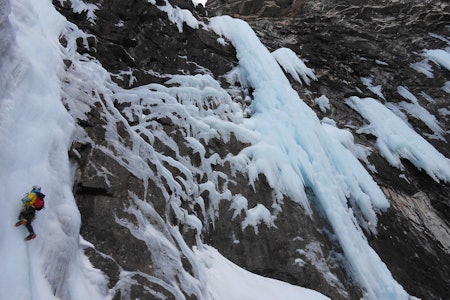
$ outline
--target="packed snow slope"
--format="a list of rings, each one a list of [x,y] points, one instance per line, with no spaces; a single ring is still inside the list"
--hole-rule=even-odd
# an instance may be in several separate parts
[[[199,20],[188,10],[173,6],[167,1],[148,1],[147,5],[157,7],[181,31],[203,29],[217,34],[217,47],[232,45],[236,52],[237,63],[226,76],[229,84],[227,89],[207,71],[196,74],[159,74],[154,70],[144,70],[164,80],[135,87],[132,69],[111,75],[92,55],[78,52],[80,47],[88,47],[91,36],[66,19],[46,0],[0,0],[1,61],[0,138],[3,146],[0,152],[0,176],[5,205],[1,212],[0,252],[4,258],[0,266],[0,299],[105,299],[133,297],[131,286],[142,285],[147,297],[183,299],[190,297],[203,299],[330,299],[318,292],[251,273],[228,260],[202,239],[204,233],[214,225],[221,205],[228,202],[233,212],[232,220],[240,215],[242,232],[249,228],[257,235],[260,227],[276,229],[285,201],[292,201],[311,219],[318,210],[331,226],[333,240],[340,247],[347,272],[360,288],[364,299],[413,299],[394,278],[386,265],[369,244],[365,234],[377,235],[378,214],[390,209],[390,203],[361,160],[371,169],[365,147],[354,143],[352,134],[347,129],[339,129],[332,119],[320,119],[299,95],[288,78],[303,86],[317,79],[315,74],[295,52],[285,47],[269,52],[245,21],[225,16]],[[98,250],[102,247],[80,237],[81,217],[73,195],[78,166],[69,160],[68,153],[73,142],[87,144],[107,157],[103,165],[87,164],[92,169],[92,178],[103,177],[108,188],[115,189],[112,179],[126,186],[126,180],[140,180],[146,193],[141,194],[125,187],[126,200],[112,211],[114,221],[142,243],[145,267],[134,269],[122,268],[122,258]],[[375,135],[377,149],[391,166],[402,169],[402,160],[407,160],[436,181],[450,182],[450,161],[410,127],[399,112],[399,106],[423,120],[436,137],[442,139],[446,133],[405,87],[399,86],[398,91],[406,101],[398,106],[386,105],[373,98],[348,97],[344,102],[369,123],[358,131]],[[25,228],[13,228],[20,208],[20,197],[35,184],[41,185],[46,196],[46,208],[38,213],[34,225],[38,238],[24,243]],[[244,174],[253,189],[262,175],[272,191],[270,203],[254,203],[230,187],[236,173]],[[247,145],[238,152],[222,156],[206,149],[205,145],[215,139],[227,142],[232,137]],[[117,265],[118,279],[110,283],[111,274],[94,268],[84,252],[93,251]],[[101,116],[104,141],[97,143],[80,124],[89,122],[89,115],[96,113]],[[73,13],[84,13],[89,21],[95,23],[98,6],[75,0],[69,2]],[[449,49],[437,49],[426,52],[427,57],[448,70]],[[323,274],[342,295],[346,295],[337,278],[325,268]],[[182,129],[183,135],[175,138],[161,125],[165,122]],[[246,98],[248,107],[234,101],[238,89],[249,91]],[[133,179],[122,179],[120,173],[113,171],[116,165],[132,174]],[[129,88],[120,87],[112,78],[129,77]],[[112,195],[106,195],[99,204],[106,211]],[[317,101],[324,111],[330,106],[325,96]],[[215,170],[216,165],[229,166],[232,174]],[[382,92],[367,79],[365,84],[383,97]],[[154,199],[159,195],[164,204],[161,210]],[[306,248],[295,251],[306,256],[311,253]],[[192,232],[192,241],[186,241],[187,232]],[[159,151],[158,144],[164,144],[166,151]],[[81,158],[82,152],[71,149]]]

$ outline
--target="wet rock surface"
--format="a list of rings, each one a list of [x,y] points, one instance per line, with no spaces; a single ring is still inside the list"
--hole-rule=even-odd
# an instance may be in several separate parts
[[[429,78],[410,66],[423,60],[423,49],[443,49],[449,44],[439,36],[450,36],[450,7],[445,1],[369,1],[362,5],[357,1],[288,1],[231,1],[213,0],[207,2],[206,9],[195,7],[188,1],[170,1],[175,5],[192,11],[196,17],[230,14],[246,19],[266,46],[272,51],[282,47],[292,48],[314,70],[319,79],[306,86],[291,82],[307,104],[314,109],[320,118],[326,117],[334,120],[339,127],[353,129],[356,142],[375,149],[375,137],[357,133],[364,120],[343,102],[348,96],[371,97],[395,103],[404,100],[398,92],[398,86],[407,87],[418,99],[419,103],[437,117],[444,131],[441,139],[432,138],[430,129],[420,120],[408,117],[414,128],[447,157],[450,157],[448,116],[439,114],[439,109],[449,106],[449,94],[441,89],[450,78],[450,72],[431,62],[434,78]],[[89,21],[86,15],[73,13],[68,3],[54,2],[63,15],[93,37],[79,43],[78,52],[93,56],[113,75],[113,80],[125,89],[151,83],[164,83],[168,78],[163,74],[201,74],[206,70],[216,79],[225,83],[222,78],[237,62],[232,46],[218,46],[214,33],[184,26],[182,32],[167,19],[167,15],[145,1],[90,1],[98,6],[95,23]],[[378,236],[367,234],[370,243],[391,271],[395,279],[412,295],[426,299],[445,299],[450,293],[449,275],[450,257],[449,232],[450,220],[449,202],[450,188],[449,183],[438,183],[406,162],[404,170],[393,169],[375,150],[369,159],[378,172],[373,174],[391,203],[391,209],[379,215]],[[359,299],[362,293],[345,270],[346,263],[339,246],[334,242],[327,223],[317,211],[311,218],[289,200],[285,198],[281,215],[277,216],[276,228],[261,225],[256,235],[252,227],[241,228],[242,216],[235,216],[227,203],[221,203],[216,221],[206,220],[202,239],[215,247],[226,257],[252,272],[317,290],[335,299]],[[91,144],[73,144],[73,157],[78,166],[74,191],[82,218],[81,235],[97,248],[85,250],[93,265],[108,274],[111,289],[118,284],[120,270],[134,270],[158,277],[154,256],[144,243],[117,222],[117,218],[136,220],[127,210],[130,206],[129,191],[149,200],[161,216],[166,215],[166,201],[159,187],[151,182],[145,189],[142,182],[108,157],[97,145],[105,145],[103,105],[92,108],[88,121],[78,121],[91,140]],[[230,191],[244,195],[251,203],[271,203],[271,191],[264,178],[260,177],[253,190],[245,176],[238,174],[230,185]],[[151,297],[144,286],[150,286],[170,299],[175,295],[136,274],[129,297]],[[218,141],[204,146],[224,157],[228,152],[237,153],[247,145],[232,139],[228,142]],[[198,158],[183,145],[184,137],[182,131],[170,122],[160,121],[166,131],[174,135],[182,153],[195,162]],[[322,112],[314,100],[323,95],[330,99],[331,109]],[[383,98],[374,93],[361,78],[369,78],[373,86],[382,85]],[[186,228],[184,238],[190,246],[196,244],[193,232]],[[173,153],[162,142],[154,147],[162,153]],[[216,170],[233,177],[228,166],[215,166]],[[124,289],[118,288],[115,299],[125,299]],[[317,261],[324,262],[325,268],[317,269]],[[127,120],[118,127],[133,124],[132,120]],[[127,134],[124,130],[120,136],[127,141]],[[326,273],[334,274],[333,278],[325,278]],[[108,172],[98,173],[106,165]]]

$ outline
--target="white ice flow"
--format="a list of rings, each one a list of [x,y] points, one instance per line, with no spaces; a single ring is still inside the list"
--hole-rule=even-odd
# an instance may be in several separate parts
[[[3,206],[0,212],[0,253],[5,258],[0,261],[0,299],[53,299],[55,290],[61,291],[65,299],[94,299],[100,297],[99,284],[103,282],[103,275],[89,266],[79,246],[79,235],[80,217],[72,193],[73,182],[67,153],[73,128],[73,121],[61,102],[59,72],[63,71],[63,64],[59,50],[59,34],[67,22],[54,8],[50,1],[12,1],[11,8],[6,1],[2,1],[1,9],[11,12],[9,16],[11,34],[11,48],[7,50],[11,59],[3,62],[2,71],[13,71],[7,73],[11,84],[8,91],[0,91],[0,141],[3,146],[0,152],[0,178],[2,185]],[[22,239],[28,234],[24,226],[14,228],[21,205],[20,198],[35,184],[41,185],[46,196],[46,208],[39,212],[34,224],[37,239],[27,242]]]
[[[304,190],[304,186],[311,188],[317,198],[318,203],[331,224],[349,262],[355,278],[365,289],[365,296],[369,299],[407,299],[409,296],[393,278],[390,272],[373,249],[369,245],[358,225],[358,221],[366,228],[373,230],[377,220],[375,210],[389,208],[388,201],[374,181],[351,152],[344,147],[337,138],[329,134],[312,110],[307,106],[293,89],[278,63],[289,61],[289,67],[282,65],[285,70],[291,73],[295,71],[303,77],[310,72],[305,72],[303,63],[297,63],[296,68],[292,67],[292,57],[289,53],[289,59],[279,57],[287,52],[277,52],[276,59],[262,44],[246,22],[226,16],[212,18],[209,26],[218,34],[230,40],[237,52],[241,84],[253,88],[252,117],[245,124],[248,128],[259,134],[260,141],[243,150],[234,160],[246,164],[250,179],[256,180],[259,173],[263,173],[281,201],[283,193],[303,206],[306,211],[310,213],[310,204]],[[367,222],[355,218],[355,211],[360,211]],[[349,197],[351,206],[346,203]]]

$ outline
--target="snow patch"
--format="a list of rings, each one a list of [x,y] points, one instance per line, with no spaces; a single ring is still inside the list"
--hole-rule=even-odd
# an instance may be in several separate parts
[[[164,0],[165,5],[157,5],[158,9],[166,13],[168,17],[171,22],[177,25],[179,32],[183,32],[183,25],[185,24],[190,27],[194,29],[198,29],[201,23],[194,17],[190,11],[186,9],[182,9],[177,6],[173,7],[167,0]],[[151,4],[156,5],[156,1],[152,0],[154,1],[149,1]]]
[[[224,257],[215,249],[206,245],[201,249],[194,248],[194,254],[199,262],[199,266],[204,270],[207,281],[207,289],[211,298],[217,300],[239,299],[254,300],[268,300],[279,299],[281,293],[283,299],[288,300],[308,299],[309,300],[324,300],[329,298],[315,291],[292,285],[284,282],[253,274],[239,267]]]
[[[204,5],[205,7],[207,0],[192,0],[192,2],[194,5],[195,6],[199,5],[200,3],[203,7]]]
[[[330,103],[328,98],[324,95],[321,96],[315,99],[315,103],[319,106],[320,110],[325,113],[328,110],[326,109],[330,109]]]
[[[247,210],[245,219],[242,223],[242,229],[244,230],[247,226],[251,226],[254,228],[255,234],[258,234],[258,225],[262,223],[266,225],[268,227],[276,227],[274,223],[274,218],[271,214],[269,210],[263,205],[258,203],[255,207]]]
[[[377,95],[381,98],[385,100],[385,98],[383,94],[382,93],[382,86],[380,85],[374,86],[372,82],[373,82],[373,78],[372,76],[370,77],[361,77],[361,82],[372,92]]]

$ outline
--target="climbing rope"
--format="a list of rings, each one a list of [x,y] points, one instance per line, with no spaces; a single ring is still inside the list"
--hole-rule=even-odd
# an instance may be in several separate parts
[[[30,295],[29,298],[31,300],[33,299],[32,287],[31,280],[32,273],[31,272],[31,267],[29,251],[29,246],[27,241],[26,243],[27,261],[28,273],[28,277],[29,295]]]

